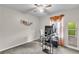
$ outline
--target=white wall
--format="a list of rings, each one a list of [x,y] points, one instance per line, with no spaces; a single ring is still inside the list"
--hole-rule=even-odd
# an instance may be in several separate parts
[[[56,13],[52,14],[51,15],[40,18],[40,28],[43,28],[43,30],[45,25],[49,25],[50,23],[50,17],[56,15],[64,14],[65,15],[64,18],[64,35],[65,45],[68,46],[68,42],[67,29],[67,23],[70,21],[75,21],[77,23],[78,27],[78,33],[77,37],[78,41],[77,40],[78,44],[77,42],[78,46],[77,48],[72,47],[72,48],[77,49],[79,49],[79,8],[73,8],[75,9],[63,10]]]
[[[23,44],[27,42],[29,42],[35,40],[39,38],[39,19],[36,17],[28,14],[24,14],[17,11],[2,7],[0,7],[0,51],[13,47],[18,45]],[[26,26],[20,23],[21,18],[22,19],[27,20],[33,23],[31,26]]]

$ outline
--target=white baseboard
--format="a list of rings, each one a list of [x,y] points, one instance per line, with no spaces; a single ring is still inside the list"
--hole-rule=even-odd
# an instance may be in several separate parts
[[[70,48],[74,50],[79,51],[79,48],[70,46],[69,45],[65,45],[65,47]]]
[[[15,45],[9,46],[6,48],[0,50],[0,52],[10,49],[17,46],[25,44],[31,42],[35,40],[38,40],[36,39],[32,40],[30,40],[19,43],[18,43]]]

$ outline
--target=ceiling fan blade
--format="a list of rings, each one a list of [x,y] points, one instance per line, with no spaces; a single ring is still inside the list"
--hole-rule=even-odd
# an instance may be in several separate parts
[[[35,9],[37,8],[35,7],[29,9],[23,12],[25,13],[29,13],[29,12],[34,10]]]
[[[38,7],[40,6],[37,4],[33,4]]]
[[[52,7],[52,5],[50,4],[45,7]]]

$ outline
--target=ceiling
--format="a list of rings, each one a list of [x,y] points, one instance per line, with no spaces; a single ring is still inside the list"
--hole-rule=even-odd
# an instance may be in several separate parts
[[[77,4],[52,4],[52,7],[51,7],[47,9],[45,10],[47,11],[41,12],[40,12],[34,8],[37,8],[32,4],[0,4],[1,7],[4,7],[16,10],[24,13],[28,13],[33,15],[36,16],[44,16],[58,11],[68,9],[75,8],[79,7],[79,5]]]

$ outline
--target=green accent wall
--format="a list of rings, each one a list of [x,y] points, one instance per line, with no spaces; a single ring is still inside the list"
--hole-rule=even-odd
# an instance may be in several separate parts
[[[74,22],[69,22],[68,25],[68,35],[75,35],[76,33],[76,23]]]
[[[75,35],[76,34],[75,30],[68,30],[68,35]]]

